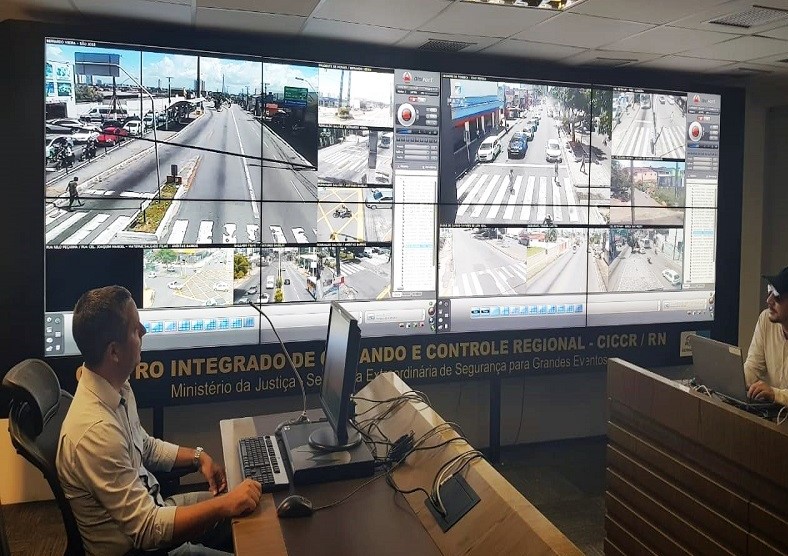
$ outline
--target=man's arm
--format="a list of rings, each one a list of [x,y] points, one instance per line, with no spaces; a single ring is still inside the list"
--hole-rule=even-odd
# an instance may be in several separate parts
[[[197,462],[197,469],[201,472],[208,482],[210,492],[215,495],[225,492],[227,488],[226,474],[223,466],[215,462],[207,452],[202,451]],[[175,459],[174,467],[193,467],[196,453],[196,449],[180,446]]]
[[[173,541],[177,544],[197,538],[222,519],[237,516],[255,509],[259,503],[262,493],[262,487],[259,483],[251,479],[246,479],[229,493],[195,504],[184,506],[177,506],[173,530]]]
[[[135,548],[142,549],[154,549],[169,544],[172,538],[176,507],[160,507],[156,505],[139,475],[129,455],[134,448],[128,443],[125,432],[115,423],[101,421],[89,428],[76,444],[68,449],[67,459],[61,462],[78,481],[107,512],[122,532],[130,537]]]
[[[755,327],[751,343],[744,366],[745,381],[748,387],[760,380],[763,380],[766,376],[766,365],[763,341],[763,330],[761,324],[763,317],[763,312],[759,317]]]

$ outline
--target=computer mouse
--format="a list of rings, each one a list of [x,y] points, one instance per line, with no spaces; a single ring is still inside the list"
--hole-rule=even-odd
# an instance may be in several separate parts
[[[279,518],[302,517],[313,515],[313,507],[311,502],[303,496],[294,494],[287,497],[277,506],[277,514]]]

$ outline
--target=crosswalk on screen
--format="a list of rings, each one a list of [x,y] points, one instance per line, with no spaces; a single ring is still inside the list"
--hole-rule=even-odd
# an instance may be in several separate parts
[[[720,98],[716,95],[517,81],[479,76],[442,75],[441,165],[438,266],[438,331],[465,331],[708,320],[714,316],[714,275]]]
[[[70,332],[71,312],[78,296],[88,288],[115,282],[131,289],[148,331],[145,348],[151,350],[258,343],[276,340],[258,309],[269,315],[286,341],[323,339],[331,300],[343,301],[368,336],[712,319],[720,97],[714,95],[529,82],[410,69],[382,68],[50,38],[46,40],[44,150],[47,356],[77,354]]]

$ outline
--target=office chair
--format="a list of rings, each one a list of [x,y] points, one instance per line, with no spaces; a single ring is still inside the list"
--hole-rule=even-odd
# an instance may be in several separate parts
[[[49,484],[60,510],[67,534],[66,556],[81,556],[85,554],[82,538],[75,518],[59,482],[55,462],[61,427],[73,398],[71,394],[61,389],[56,375],[50,366],[42,360],[27,359],[14,366],[3,378],[2,385],[9,390],[11,399],[9,414],[9,433],[15,450],[40,470]],[[166,555],[167,549],[141,552],[133,549],[127,554]]]
[[[16,451],[40,470],[49,484],[60,510],[67,534],[67,544],[65,552],[67,556],[84,554],[83,542],[73,513],[59,482],[55,465],[60,429],[70,406],[73,396],[60,388],[60,384],[54,372],[47,363],[36,359],[28,359],[19,363],[9,370],[3,379],[2,385],[9,390],[11,398],[9,414],[9,431],[12,443]]]

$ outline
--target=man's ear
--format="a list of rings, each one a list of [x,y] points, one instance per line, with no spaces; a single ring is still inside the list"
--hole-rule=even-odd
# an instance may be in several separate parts
[[[104,356],[105,361],[111,362],[117,364],[120,359],[120,355],[118,349],[118,343],[112,340],[105,349]]]

